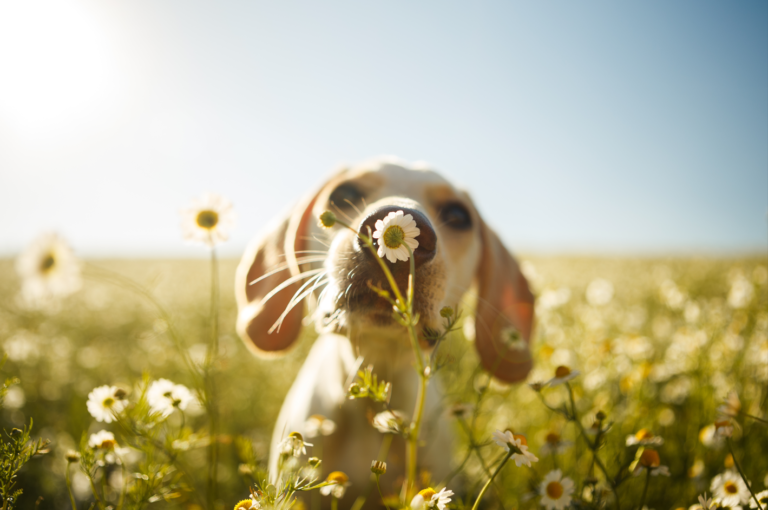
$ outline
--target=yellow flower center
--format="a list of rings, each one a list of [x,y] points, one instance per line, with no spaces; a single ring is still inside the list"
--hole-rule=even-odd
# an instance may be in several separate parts
[[[112,397],[108,397],[103,400],[102,405],[107,408],[111,408],[114,404],[115,403],[115,399]]]
[[[297,432],[293,432],[289,434],[289,437],[296,439],[303,442],[303,435]]]
[[[642,429],[635,434],[635,439],[639,441],[645,439],[649,439],[653,438],[653,434],[651,433],[646,429]]]
[[[247,499],[241,501],[236,504],[233,510],[248,510],[251,508],[252,504],[252,500],[251,499]]]
[[[648,449],[643,451],[640,458],[640,464],[648,468],[658,467],[660,464],[660,458],[657,452],[653,450]]]
[[[520,440],[520,444],[524,446],[527,446],[527,441],[525,437],[521,435],[518,435],[513,433],[513,437],[516,439]]]
[[[729,480],[725,482],[724,487],[725,492],[729,494],[737,494],[738,492],[738,488],[735,482]]]
[[[551,432],[546,435],[546,442],[550,444],[558,444],[560,441],[560,437],[557,433],[553,432]]]
[[[347,475],[343,472],[339,471],[334,471],[329,474],[326,480],[328,482],[335,483],[341,485],[346,484],[349,480]]]
[[[99,446],[99,448],[107,450],[113,450],[116,445],[116,441],[111,439],[104,439]]]
[[[571,370],[566,366],[558,366],[555,371],[555,376],[556,378],[560,378],[565,377],[571,374]]]
[[[422,496],[425,502],[429,502],[436,493],[433,488],[430,487],[419,492],[418,495]]]
[[[404,242],[405,238],[405,232],[400,226],[396,225],[391,225],[386,229],[381,238],[384,242],[385,246],[391,249],[395,249],[399,247]]]
[[[199,227],[206,229],[210,229],[214,228],[217,224],[219,220],[219,216],[217,212],[210,210],[204,210],[199,212],[196,220]]]
[[[56,260],[52,253],[49,253],[41,260],[39,268],[42,273],[46,273],[50,271],[54,267]]]
[[[551,481],[546,487],[546,492],[549,497],[553,499],[559,499],[562,495],[564,491],[563,487],[559,481]]]

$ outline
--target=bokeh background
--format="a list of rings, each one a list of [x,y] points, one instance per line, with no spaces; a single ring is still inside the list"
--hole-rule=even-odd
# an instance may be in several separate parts
[[[142,374],[192,384],[154,309],[127,288],[94,277],[51,311],[31,311],[19,306],[14,257],[43,230],[56,230],[65,236],[88,268],[103,267],[140,283],[169,309],[189,355],[199,360],[209,339],[209,265],[207,249],[183,244],[178,211],[205,190],[219,192],[233,201],[239,221],[231,239],[221,247],[221,407],[223,422],[220,507],[230,507],[248,494],[232,441],[239,436],[251,439],[258,455],[265,455],[278,407],[314,337],[308,329],[296,350],[282,360],[256,360],[234,333],[233,275],[237,257],[262,226],[339,166],[386,154],[427,162],[470,191],[486,219],[516,253],[538,299],[534,379],[546,379],[557,365],[567,364],[583,371],[575,389],[585,428],[602,409],[614,425],[602,454],[613,471],[632,458],[624,437],[645,427],[667,438],[660,455],[673,476],[656,479],[648,503],[657,508],[688,507],[729,464],[727,449],[705,433],[728,391],[738,391],[745,411],[765,417],[768,387],[768,2],[601,2],[206,2],[190,1],[0,0],[0,266],[0,344],[10,357],[3,374],[22,379],[5,400],[0,418],[5,429],[35,420],[35,433],[53,440],[52,453],[30,463],[21,474],[24,509],[43,496],[40,508],[67,508],[63,455],[86,433],[102,429],[84,409],[88,393],[97,385],[114,384],[133,391]],[[580,484],[590,461],[574,428],[546,410],[528,387],[491,385],[477,418],[479,435],[509,426],[526,433],[535,452],[552,430],[575,443],[559,465]],[[453,375],[446,381],[450,402],[473,401],[488,381],[477,377],[473,350],[460,331],[445,344]],[[768,469],[766,429],[745,419],[735,439],[736,452],[759,491]],[[502,474],[506,508],[537,506],[531,487],[553,464],[544,458],[537,475]],[[192,448],[183,458],[195,473],[204,473],[204,449]],[[84,509],[92,501],[83,475],[73,475],[76,497]],[[467,464],[469,494],[484,475],[477,461]],[[638,501],[642,486],[630,480],[622,489],[626,501]],[[188,425],[204,432],[205,419],[190,412]],[[192,498],[160,504],[198,510]],[[111,474],[106,489],[114,497],[121,487]],[[550,393],[549,403],[560,405],[565,394]],[[384,479],[385,490],[395,491],[396,481]]]

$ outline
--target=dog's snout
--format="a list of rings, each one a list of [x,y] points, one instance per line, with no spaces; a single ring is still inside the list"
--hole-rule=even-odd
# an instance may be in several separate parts
[[[419,228],[419,233],[415,238],[418,243],[418,247],[413,251],[415,264],[417,267],[426,263],[433,259],[436,253],[437,241],[436,233],[429,220],[423,213],[417,210],[399,206],[386,206],[378,209],[372,213],[362,221],[358,229],[360,233],[366,236],[376,231],[376,223],[379,219],[383,221],[390,213],[396,213],[401,210],[404,216],[411,215],[416,224],[416,228]],[[400,265],[405,269],[410,265],[399,260],[393,264],[396,269]],[[365,252],[372,256],[365,247],[363,241],[358,238],[358,246]],[[383,240],[381,239],[374,239],[374,244],[377,248]]]

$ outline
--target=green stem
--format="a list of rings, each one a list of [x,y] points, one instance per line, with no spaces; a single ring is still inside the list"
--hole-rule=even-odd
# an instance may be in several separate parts
[[[474,504],[471,510],[477,510],[478,507],[483,496],[494,479],[514,453],[510,450],[507,454],[503,459],[493,474],[483,487],[481,491],[476,499]]]
[[[332,496],[331,509],[332,510],[338,510],[338,498],[337,498],[334,496]]]
[[[67,461],[67,465],[65,471],[65,478],[69,496],[72,507],[72,510],[77,510],[77,506],[75,500],[72,490],[70,478],[70,463],[71,462]]]
[[[407,459],[407,484],[405,492],[406,498],[413,489],[415,485],[417,464],[418,442],[423,414],[428,378],[420,373],[419,385],[415,410],[414,418],[408,438],[406,455]]]
[[[215,248],[211,247],[211,299],[210,310],[211,332],[211,342],[204,370],[204,377],[206,381],[206,388],[208,393],[206,409],[208,413],[210,428],[208,490],[208,510],[213,510],[217,496],[218,446],[218,416],[215,381],[214,377],[215,363],[219,352],[218,337],[219,293],[218,266]]]
[[[730,438],[726,438],[729,449],[735,465],[741,477],[748,489],[753,498],[756,503],[759,510],[763,510],[762,506],[758,500],[749,482],[745,476],[736,458],[732,445]]]
[[[643,510],[642,509],[644,505],[650,480],[651,474],[651,473],[650,469],[646,469],[646,478],[644,488],[638,508],[639,510]]]
[[[382,503],[388,509],[386,510],[390,510],[389,506],[386,503],[382,492],[380,487],[379,478],[380,477],[378,474],[375,476],[376,480],[376,484]]]

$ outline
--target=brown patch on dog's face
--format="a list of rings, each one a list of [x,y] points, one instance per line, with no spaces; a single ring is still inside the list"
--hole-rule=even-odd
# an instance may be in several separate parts
[[[372,168],[362,168],[342,173],[320,193],[314,210],[316,217],[324,210],[331,210],[341,219],[356,229],[371,213],[390,206],[421,212],[436,233],[436,253],[432,259],[418,266],[415,275],[414,307],[420,318],[419,326],[440,329],[443,324],[438,311],[444,306],[456,306],[470,286],[480,257],[479,217],[467,195],[457,190],[435,172],[409,169],[395,164],[380,163]],[[316,313],[316,322],[319,329],[347,333],[350,327],[385,329],[399,326],[393,320],[392,306],[369,287],[369,283],[390,290],[384,274],[375,259],[360,246],[355,233],[339,225],[328,231],[316,231],[315,235],[326,237],[331,242],[325,265],[330,283],[321,294]],[[387,262],[394,275],[396,283],[403,294],[407,287],[409,261]]]

